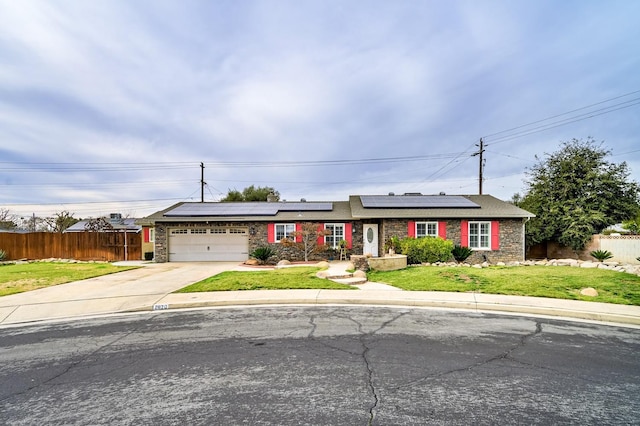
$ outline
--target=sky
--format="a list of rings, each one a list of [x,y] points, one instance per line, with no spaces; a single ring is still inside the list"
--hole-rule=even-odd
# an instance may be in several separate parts
[[[342,201],[355,194],[419,193],[475,194],[479,193],[479,140],[484,140],[483,192],[505,200],[525,190],[526,171],[567,140],[592,138],[612,152],[607,161],[628,163],[631,180],[640,182],[640,1],[552,0],[413,1],[287,0],[175,0],[0,0],[0,208],[22,217],[68,211],[78,219],[118,212],[130,217],[143,217],[181,201],[218,201],[231,189],[241,190],[250,185],[274,187],[287,201]],[[201,189],[201,171],[207,184]]]

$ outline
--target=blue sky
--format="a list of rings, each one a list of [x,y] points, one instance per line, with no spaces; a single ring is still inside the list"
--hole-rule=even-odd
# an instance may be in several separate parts
[[[478,192],[478,157],[472,155],[481,136],[486,144],[483,192],[505,199],[523,190],[524,171],[540,156],[556,151],[563,140],[592,137],[613,152],[610,161],[629,163],[633,180],[640,181],[640,30],[640,2],[630,1],[344,1],[122,1],[0,0],[0,207],[19,215],[49,215],[66,209],[81,218],[117,212],[141,217],[180,201],[200,201],[200,162],[205,163],[205,201],[217,200],[230,189],[241,189],[252,184],[275,187],[286,200],[345,200],[349,194],[426,193],[473,194]]]

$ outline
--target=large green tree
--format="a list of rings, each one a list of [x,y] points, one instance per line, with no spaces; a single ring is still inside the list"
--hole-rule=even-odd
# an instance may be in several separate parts
[[[531,168],[527,170],[527,190],[524,196],[517,201],[517,205],[537,215],[527,225],[527,244],[531,245],[542,242],[555,241],[576,250],[582,250],[593,234],[599,233],[608,226],[635,217],[639,210],[640,188],[637,182],[629,180],[629,169],[625,162],[616,164],[605,160],[611,152],[589,137],[586,141],[575,139],[563,143],[558,151],[551,154],[546,154],[544,159],[536,158],[538,162]]]
[[[229,190],[227,195],[220,200],[223,202],[232,202],[255,201],[268,201],[270,195],[274,201],[279,201],[281,194],[272,187],[257,187],[253,185],[247,187],[241,192],[237,190]]]

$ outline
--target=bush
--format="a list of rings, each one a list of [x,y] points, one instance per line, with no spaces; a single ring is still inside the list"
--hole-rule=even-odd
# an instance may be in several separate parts
[[[254,250],[250,255],[252,257],[263,263],[267,262],[270,258],[276,254],[275,250],[270,247],[266,246],[262,246],[264,247],[259,247]]]
[[[450,259],[453,248],[453,243],[438,237],[427,237],[415,238],[409,237],[400,241],[400,253],[406,255],[408,264],[432,263],[439,262],[445,262]]]
[[[454,258],[457,262],[464,262],[473,252],[473,250],[468,247],[457,245],[455,245],[452,251],[452,254]]]
[[[7,257],[7,253],[3,250],[0,249],[0,261],[4,261]]]
[[[602,262],[613,257],[613,254],[607,250],[596,250],[590,252],[590,255],[598,260],[598,261]]]

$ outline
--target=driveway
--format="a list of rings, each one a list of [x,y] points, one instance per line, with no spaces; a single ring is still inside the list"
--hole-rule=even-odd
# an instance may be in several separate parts
[[[240,267],[237,262],[195,262],[191,263],[149,263],[137,269],[59,285],[13,295],[0,297],[0,324],[5,324],[63,318],[147,309],[168,294],[190,284],[227,270],[231,270]]]

